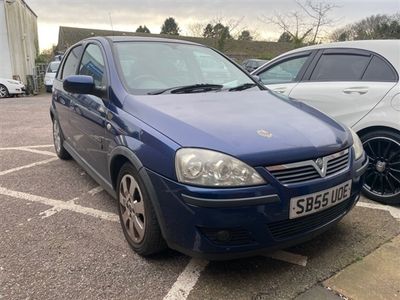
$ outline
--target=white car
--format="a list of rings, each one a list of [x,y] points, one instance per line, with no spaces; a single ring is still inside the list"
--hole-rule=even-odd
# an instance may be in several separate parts
[[[11,79],[8,79],[0,78],[0,98],[5,98],[9,96],[25,94],[25,87],[23,83],[19,81]]]
[[[370,41],[354,41],[325,44],[300,48],[283,54],[260,67],[251,74],[258,76],[263,84],[271,90],[304,102],[330,115],[355,130],[361,138],[370,160],[370,164],[365,176],[364,192],[369,198],[389,204],[400,203],[400,86],[399,82],[400,66],[400,40],[372,40]]]
[[[50,62],[47,68],[46,75],[45,73],[44,81],[45,87],[47,92],[52,92],[52,88],[54,80],[55,77],[60,64],[60,61],[54,61]]]

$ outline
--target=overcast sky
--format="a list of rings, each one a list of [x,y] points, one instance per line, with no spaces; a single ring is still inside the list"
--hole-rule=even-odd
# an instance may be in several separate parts
[[[271,25],[267,25],[260,21],[261,16],[273,16],[275,12],[283,13],[299,9],[293,0],[192,0],[143,0],[139,1],[129,0],[25,0],[38,16],[39,40],[41,50],[49,47],[53,44],[57,44],[59,26],[68,26],[103,29],[111,29],[110,15],[114,30],[129,31],[135,31],[138,26],[144,24],[154,33],[159,33],[163,21],[170,16],[174,17],[182,30],[182,34],[190,34],[190,24],[201,23],[218,18],[226,20],[242,20],[239,27],[258,32],[259,39],[273,40],[280,36],[281,31]],[[336,23],[336,28],[374,14],[392,14],[400,11],[400,0],[336,0],[330,1],[340,6],[332,11],[332,17],[341,20]]]

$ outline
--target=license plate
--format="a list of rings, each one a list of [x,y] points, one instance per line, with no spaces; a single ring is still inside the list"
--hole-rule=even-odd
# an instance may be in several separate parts
[[[352,179],[346,182],[326,190],[310,194],[297,197],[291,198],[290,203],[290,209],[289,218],[292,219],[304,216],[318,212],[333,206],[349,198],[351,194]]]

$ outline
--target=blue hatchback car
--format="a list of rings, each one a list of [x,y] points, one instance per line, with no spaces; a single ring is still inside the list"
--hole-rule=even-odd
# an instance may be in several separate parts
[[[161,251],[168,246],[189,255],[211,259],[226,259],[253,255],[303,242],[328,229],[350,211],[357,201],[362,184],[362,175],[368,163],[360,141],[355,133],[316,110],[303,103],[277,95],[267,90],[237,65],[219,52],[204,46],[184,41],[135,37],[96,37],[81,41],[69,49],[64,57],[55,80],[50,112],[53,123],[54,143],[57,154],[62,160],[72,157],[111,195],[117,199],[122,228],[129,245],[140,255],[149,255]]]

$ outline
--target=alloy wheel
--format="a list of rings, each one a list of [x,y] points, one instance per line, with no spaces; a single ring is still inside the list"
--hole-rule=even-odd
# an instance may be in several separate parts
[[[365,176],[364,188],[378,197],[391,197],[400,195],[400,143],[392,139],[385,137],[373,137],[363,142],[364,149],[369,158],[369,164]]]
[[[61,150],[61,135],[59,126],[57,120],[54,120],[53,125],[53,136],[55,148],[58,154]]]
[[[1,84],[0,87],[0,98],[5,98],[8,94],[6,87],[2,86]]]
[[[135,243],[139,243],[143,240],[145,232],[145,212],[143,198],[139,185],[132,175],[127,174],[122,177],[120,182],[119,195],[119,203],[121,211],[122,221],[125,228],[129,236]]]

